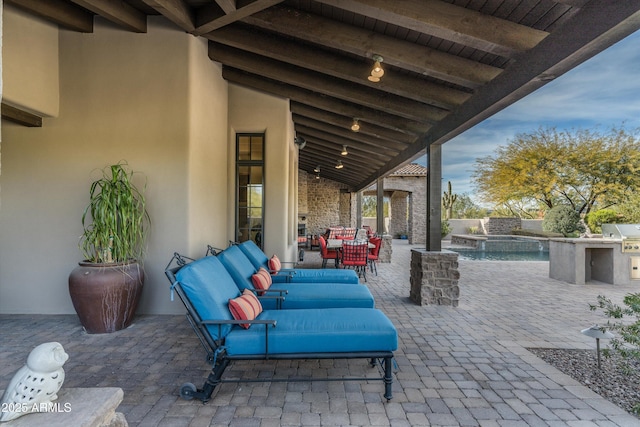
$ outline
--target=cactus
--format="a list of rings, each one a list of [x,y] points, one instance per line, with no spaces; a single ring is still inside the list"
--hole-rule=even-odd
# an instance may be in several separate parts
[[[450,181],[448,181],[448,191],[443,195],[442,199],[442,203],[445,210],[445,219],[451,219],[453,205],[457,199],[457,195],[452,192],[452,185]]]

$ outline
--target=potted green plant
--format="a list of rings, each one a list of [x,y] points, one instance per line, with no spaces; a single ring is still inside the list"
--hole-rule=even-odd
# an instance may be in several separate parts
[[[69,277],[69,290],[72,301],[81,323],[88,333],[102,333],[113,332],[128,327],[132,322],[141,294],[144,281],[144,272],[142,264],[148,227],[150,223],[149,216],[146,210],[144,194],[132,183],[134,172],[127,170],[127,162],[122,162],[104,168],[101,176],[90,185],[90,201],[82,217],[83,233],[80,240],[79,246],[85,258],[72,272]]]

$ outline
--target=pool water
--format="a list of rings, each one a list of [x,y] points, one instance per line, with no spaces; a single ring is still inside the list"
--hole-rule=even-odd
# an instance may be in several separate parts
[[[475,260],[498,261],[549,261],[549,252],[544,251],[526,252],[482,251],[471,249],[466,249],[450,248],[451,251],[459,253],[459,260]]]

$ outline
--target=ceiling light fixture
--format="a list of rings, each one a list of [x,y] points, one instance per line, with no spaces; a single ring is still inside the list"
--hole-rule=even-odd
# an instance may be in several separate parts
[[[342,169],[344,166],[341,161],[342,160],[338,160],[335,166],[336,169]]]
[[[344,156],[348,155],[347,146],[348,145],[343,145],[342,152],[341,150],[341,155]]]
[[[370,74],[370,76],[368,76],[368,80],[372,82],[379,82],[381,77],[384,75],[384,69],[380,66],[383,61],[383,57],[379,55],[376,54],[372,57],[375,62]]]
[[[354,118],[351,126],[351,130],[354,132],[358,132],[360,129],[359,121],[358,118]]]

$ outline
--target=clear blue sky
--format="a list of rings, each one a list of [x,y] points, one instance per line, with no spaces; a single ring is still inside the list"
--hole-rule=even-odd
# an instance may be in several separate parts
[[[623,124],[629,128],[640,127],[640,31],[628,37],[514,104],[443,145],[442,151],[443,171],[443,190],[447,181],[451,181],[454,194],[467,193],[475,200],[471,176],[476,158],[494,154],[496,146],[505,145],[519,133],[529,133],[541,127],[555,127],[559,130],[568,129],[599,129],[603,131]],[[425,165],[425,156],[415,162]]]

